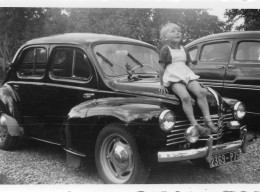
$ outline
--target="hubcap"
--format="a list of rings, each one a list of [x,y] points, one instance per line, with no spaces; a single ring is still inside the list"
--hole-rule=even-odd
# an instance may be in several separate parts
[[[101,153],[101,162],[105,172],[106,176],[110,179],[115,183],[125,183],[131,177],[133,170],[134,165],[133,158],[133,154],[129,144],[128,144],[127,140],[122,137],[118,135],[114,136],[111,136],[105,140],[105,141],[102,146]]]

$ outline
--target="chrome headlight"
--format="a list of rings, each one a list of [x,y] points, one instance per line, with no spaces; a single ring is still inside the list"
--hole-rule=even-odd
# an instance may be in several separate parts
[[[197,142],[197,141],[199,137],[199,133],[197,129],[196,130],[195,126],[192,126],[188,128],[185,132],[185,138],[188,142],[193,143]]]
[[[167,132],[171,131],[174,127],[175,123],[175,116],[173,112],[167,109],[166,109],[164,110],[163,110],[159,116],[159,123],[160,127],[163,131]]]
[[[246,113],[245,109],[245,105],[241,102],[240,101],[236,102],[233,109],[234,111],[234,117],[236,120],[240,120],[243,119]]]

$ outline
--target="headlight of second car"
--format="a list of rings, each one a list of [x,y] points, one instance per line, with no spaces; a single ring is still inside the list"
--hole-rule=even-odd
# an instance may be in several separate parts
[[[236,120],[240,120],[243,119],[246,113],[245,109],[245,105],[241,102],[240,101],[236,102],[233,109],[234,109],[234,117]]]
[[[166,109],[162,111],[159,116],[159,121],[160,127],[163,131],[167,132],[169,132],[174,128],[175,122],[175,117],[174,113],[170,110]]]

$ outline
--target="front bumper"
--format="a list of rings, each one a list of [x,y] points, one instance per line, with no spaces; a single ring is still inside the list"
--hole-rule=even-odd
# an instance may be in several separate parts
[[[179,161],[195,159],[200,158],[204,158],[210,163],[213,157],[211,156],[216,155],[223,154],[234,150],[241,149],[244,154],[246,152],[246,148],[248,144],[247,137],[247,130],[246,126],[244,126],[240,128],[241,132],[241,140],[239,140],[222,144],[216,145],[213,146],[213,139],[211,135],[208,139],[206,146],[198,149],[190,149],[188,150],[174,151],[158,152],[158,162],[175,162]]]

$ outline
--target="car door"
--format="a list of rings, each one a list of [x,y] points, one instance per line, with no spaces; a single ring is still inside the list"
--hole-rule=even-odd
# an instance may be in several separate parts
[[[232,41],[230,40],[221,41],[217,40],[217,41],[206,42],[196,46],[190,48],[189,51],[192,58],[193,59],[197,59],[197,64],[192,67],[192,69],[195,73],[196,74],[200,76],[200,77],[199,81],[205,85],[209,86],[215,89],[219,92],[223,92],[222,91],[224,80],[226,66],[228,65],[230,56],[230,53],[232,45]],[[194,57],[196,53],[196,58],[194,58]]]
[[[225,90],[224,91],[224,96],[235,98],[240,100],[245,103],[248,113],[260,113],[260,102],[257,101],[260,96],[260,40],[254,39],[247,39],[239,40],[239,39],[234,42],[234,46],[232,50],[232,55],[230,63],[227,67],[225,80],[224,85]]]
[[[50,65],[48,78],[46,82],[46,86],[44,92],[44,96],[45,116],[46,122],[45,126],[44,131],[41,136],[44,139],[55,142],[60,143],[60,130],[71,108],[83,102],[90,100],[94,100],[96,96],[97,92],[97,81],[92,64],[86,54],[82,49],[72,46],[58,46],[52,45],[51,48]]]
[[[23,125],[25,129],[26,134],[33,137],[37,135],[40,127],[44,124],[43,99],[43,91],[45,83],[44,82],[48,57],[48,46],[44,45],[36,45],[24,48],[21,53],[18,60],[14,64],[15,69],[11,74],[13,81],[9,81],[8,84],[14,88],[19,96],[20,99],[19,106],[20,111],[23,118]]]

